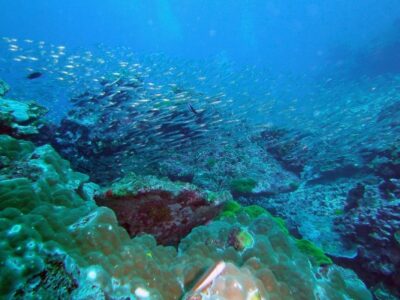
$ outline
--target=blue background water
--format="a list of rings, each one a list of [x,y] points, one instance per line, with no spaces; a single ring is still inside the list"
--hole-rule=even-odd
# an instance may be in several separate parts
[[[71,46],[89,47],[101,43],[108,45],[128,46],[139,52],[163,52],[173,56],[189,58],[202,58],[214,55],[223,55],[232,60],[244,63],[255,63],[266,66],[277,71],[307,72],[318,71],[327,63],[337,63],[348,53],[349,49],[361,49],[371,47],[371,41],[391,35],[399,29],[400,5],[398,0],[327,0],[317,1],[309,0],[283,1],[247,0],[239,1],[217,0],[73,0],[66,1],[53,0],[0,0],[0,36],[27,38]]]

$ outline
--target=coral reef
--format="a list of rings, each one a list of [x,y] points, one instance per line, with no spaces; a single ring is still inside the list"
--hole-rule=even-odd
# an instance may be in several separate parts
[[[327,146],[309,132],[270,127],[254,134],[244,123],[225,130],[218,126],[208,126],[220,115],[213,110],[200,115],[197,107],[188,107],[188,102],[177,103],[167,102],[150,92],[140,77],[129,81],[102,82],[99,92],[88,92],[74,99],[75,106],[59,126],[44,123],[41,118],[47,111],[36,103],[0,98],[0,133],[7,134],[0,137],[0,179],[2,254],[1,275],[4,280],[2,295],[23,299],[38,293],[47,299],[52,295],[62,298],[96,298],[141,297],[146,294],[153,299],[177,299],[189,291],[207,269],[219,261],[231,262],[230,269],[238,277],[229,279],[241,285],[242,280],[259,280],[266,290],[259,289],[263,295],[271,283],[280,286],[267,297],[295,297],[297,289],[308,291],[300,294],[300,299],[318,295],[322,289],[334,298],[333,281],[349,277],[350,285],[358,281],[331,262],[353,269],[379,297],[389,291],[399,297],[399,232],[400,162],[399,141],[393,138],[390,145],[379,145],[370,135],[364,149],[358,148],[348,154],[327,152]],[[388,100],[385,108],[376,110],[372,117],[382,129],[397,128],[398,103]],[[89,173],[93,180],[104,183],[103,189],[90,182],[88,176],[72,170],[49,145],[39,147],[11,137],[51,143],[80,170]],[[159,94],[175,98],[193,99],[189,92],[172,88]],[[173,105],[177,105],[177,115],[159,119]],[[274,223],[268,232],[261,234],[256,224]],[[266,282],[258,272],[273,272],[274,280]],[[286,269],[286,263],[292,268],[306,269],[304,276]],[[4,82],[0,82],[0,97],[4,97],[9,87]],[[285,276],[298,276],[302,289]],[[146,98],[153,99],[157,107],[147,106]],[[346,297],[352,293],[351,287],[342,288]],[[274,248],[276,244],[283,241],[291,246]],[[356,294],[355,298],[368,299],[369,294]],[[164,145],[151,137],[167,139]],[[257,269],[250,261],[260,261]],[[217,285],[207,286],[216,293]],[[274,252],[263,244],[273,245]],[[163,279],[153,277],[158,272]],[[230,190],[238,202],[233,201]],[[322,279],[326,285],[321,289]]]
[[[264,86],[247,71],[232,81],[232,74],[226,74],[229,81],[240,85],[221,86],[221,69],[215,70],[215,89],[206,87],[213,80],[208,76],[205,85],[184,78],[190,73],[196,78],[201,68],[197,65],[190,69],[186,63],[172,72],[171,63],[153,57],[136,64],[141,59],[127,55],[123,66],[110,75],[109,65],[124,55],[114,55],[103,68],[85,67],[87,56],[73,58],[78,68],[68,70],[70,89],[60,88],[58,74],[65,71],[58,63],[50,67],[42,79],[33,81],[21,76],[19,86],[8,94],[9,86],[0,80],[0,134],[8,134],[0,137],[0,211],[1,298],[144,299],[178,299],[190,291],[224,294],[223,287],[232,284],[257,287],[256,298],[277,299],[369,299],[370,295],[352,272],[341,269],[336,264],[353,269],[379,299],[399,298],[400,192],[400,105],[398,99],[400,77],[364,78],[351,83],[341,78],[310,82],[313,91],[300,102],[296,91],[277,97],[274,91],[283,82],[270,78]],[[47,111],[36,103],[13,100],[19,94],[53,107],[71,102],[72,108],[59,124],[45,123],[41,118]],[[203,281],[201,273],[223,261],[228,271],[197,291]],[[243,75],[257,83],[237,101],[234,96],[247,89]],[[41,92],[57,86],[52,96]],[[286,90],[300,83],[290,79]],[[52,147],[43,144],[51,144],[72,166],[58,155]],[[252,97],[252,105],[242,104]],[[36,53],[43,57],[50,50]],[[295,100],[283,104],[282,98]],[[36,145],[14,138],[34,141]]]
[[[383,179],[383,180],[388,181],[392,179],[400,179],[400,141],[395,141],[391,147],[378,151],[369,150],[368,155],[368,166],[372,169],[375,174]]]
[[[389,202],[383,203],[378,207],[367,207],[363,206],[356,209],[351,213],[347,213],[335,219],[336,229],[341,232],[343,238],[349,247],[357,248],[357,255],[353,258],[346,260],[345,264],[350,267],[354,268],[367,283],[371,285],[378,285],[378,283],[384,283],[386,287],[390,287],[400,297],[400,245],[397,238],[399,233],[400,223],[400,200],[396,200]]]
[[[194,178],[196,175],[195,169],[186,163],[182,162],[181,160],[168,158],[158,163],[158,168],[159,175],[167,177],[171,180],[174,181],[193,182]]]
[[[398,297],[399,293],[396,278],[400,275],[395,271],[398,267],[398,249],[395,237],[397,222],[395,203],[399,200],[400,190],[400,185],[397,172],[398,154],[396,140],[391,146],[374,149],[370,148],[352,156],[360,155],[362,162],[358,164],[357,169],[362,170],[368,170],[368,172],[348,173],[340,173],[337,168],[334,176],[318,177],[318,181],[312,177],[306,182],[301,184],[297,190],[291,193],[273,195],[272,197],[258,199],[252,202],[264,207],[274,214],[280,216],[286,221],[289,231],[298,238],[309,240],[321,247],[328,253],[335,263],[351,268],[357,272],[373,290],[387,290]]]
[[[72,171],[68,162],[64,160],[49,146],[36,147],[31,143],[2,135],[0,139],[0,156],[8,159],[6,166],[1,169],[0,186],[0,232],[2,241],[0,245],[2,286],[0,290],[2,297],[26,299],[32,297],[44,298],[56,296],[75,299],[119,299],[123,298],[178,299],[190,291],[194,283],[205,270],[221,260],[229,261],[239,267],[243,266],[264,286],[265,294],[260,288],[260,296],[269,299],[317,299],[324,297],[331,299],[371,299],[370,293],[351,271],[335,266],[318,269],[297,249],[295,244],[268,215],[264,214],[255,219],[242,212],[231,220],[217,221],[193,229],[181,242],[177,251],[171,247],[157,246],[154,237],[143,235],[131,239],[125,229],[120,227],[113,211],[104,207],[98,207],[92,198],[94,186],[88,183],[86,175]],[[237,228],[243,228],[252,238],[253,242],[240,249],[232,248],[230,233]],[[239,273],[234,279],[240,281],[242,277]],[[22,170],[15,174],[14,169]]]
[[[43,125],[41,118],[47,113],[47,109],[34,102],[25,102],[2,98],[0,97],[0,134],[6,134],[20,138],[27,138],[38,134],[40,129]],[[0,81],[0,89],[2,88],[6,90],[4,86],[2,86]]]
[[[344,208],[344,211],[348,211],[355,208],[359,207],[360,204],[359,204],[362,199],[363,199],[365,191],[365,188],[363,184],[359,183],[356,186],[349,191],[346,200],[346,204]]]
[[[265,215],[254,219],[245,214],[240,214],[236,220],[217,222],[194,229],[187,239],[183,240],[180,245],[180,251],[190,254],[194,259],[201,253],[207,253],[207,257],[215,261],[225,260],[233,262],[239,266],[245,266],[257,278],[262,282],[266,292],[261,294],[261,298],[272,299],[316,299],[323,297],[330,299],[343,299],[347,297],[358,299],[372,299],[371,295],[356,278],[352,272],[336,266],[321,268],[312,267],[312,265],[308,260],[304,261],[305,256],[299,251],[291,238],[284,234],[273,220]],[[253,246],[242,251],[238,251],[231,247],[231,240],[228,234],[232,229],[237,227],[244,228],[253,235],[254,242]]]
[[[267,211],[263,208],[257,205],[254,205],[242,207],[240,204],[235,201],[227,201],[224,205],[223,211],[221,213],[219,217],[222,218],[234,218],[243,211],[247,214],[250,218],[255,219],[262,215],[267,216],[273,220],[279,227],[283,233],[291,237],[295,241],[296,245],[300,251],[307,255],[314,264],[319,266],[324,265],[329,265],[333,263],[331,259],[327,256],[325,254],[322,249],[318,248],[315,244],[307,240],[302,239],[298,239],[293,236],[291,236],[287,228],[284,220],[278,217],[274,217]],[[233,235],[233,246],[236,248],[244,248],[240,245],[249,244],[250,239],[246,231],[241,230],[237,230]]]

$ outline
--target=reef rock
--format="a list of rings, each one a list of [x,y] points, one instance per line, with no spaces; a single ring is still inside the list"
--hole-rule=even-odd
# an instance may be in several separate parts
[[[43,124],[40,118],[47,113],[47,109],[33,102],[24,102],[13,100],[8,99],[0,98],[0,134],[8,134],[14,137],[23,138],[27,138],[34,135],[38,134],[40,129]]]
[[[398,140],[392,147],[375,153],[374,157],[369,163],[369,165],[376,174],[381,177],[385,180],[389,180],[393,178],[400,179],[400,143]]]
[[[375,285],[380,282],[400,296],[400,200],[387,202],[382,202],[379,207],[360,207],[342,216],[338,217],[335,221],[336,227],[341,233],[344,240],[349,247],[357,247],[357,256],[347,262],[348,266],[352,266],[367,283]]]
[[[95,198],[98,205],[109,207],[115,212],[119,223],[133,237],[141,233],[153,234],[159,244],[177,246],[182,238],[186,236],[193,228],[205,224],[215,218],[219,213],[221,208],[221,204],[226,201],[227,194],[222,193],[218,194],[214,193],[200,192],[194,185],[174,183],[167,180],[161,180],[152,176],[139,176],[131,175],[118,182],[114,183],[110,189]]]
[[[271,127],[263,130],[258,136],[254,136],[252,139],[258,143],[283,165],[284,168],[298,175],[301,173],[314,153],[304,144],[302,134],[299,132],[292,132],[284,128]]]
[[[300,179],[294,174],[286,170],[264,149],[255,143],[249,141],[246,136],[239,136],[224,144],[216,138],[212,144],[208,145],[196,153],[194,157],[187,155],[172,154],[167,165],[171,166],[173,161],[179,166],[179,171],[169,166],[167,174],[162,171],[166,170],[165,164],[160,164],[158,168],[162,175],[166,175],[172,180],[177,174],[187,174],[187,179],[193,173],[191,182],[200,187],[216,191],[223,190],[229,190],[235,196],[240,196],[259,197],[263,196],[289,192],[296,189]]]

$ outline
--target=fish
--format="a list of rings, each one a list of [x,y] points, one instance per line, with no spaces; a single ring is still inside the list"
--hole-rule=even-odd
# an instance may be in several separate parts
[[[33,72],[29,74],[25,77],[30,80],[36,79],[42,77],[43,74],[40,72]]]
[[[190,110],[196,115],[197,115],[200,113],[196,111],[190,103],[188,105]]]
[[[162,55],[138,56],[127,47],[108,48],[103,45],[93,52],[72,49],[43,42],[25,41],[5,37],[0,42],[0,46],[8,55],[1,53],[0,70],[7,62],[9,71],[15,66],[29,74],[26,78],[30,80],[40,78],[44,73],[47,78],[30,87],[26,98],[44,98],[50,109],[58,109],[60,94],[76,111],[60,116],[69,120],[90,119],[88,128],[101,139],[118,140],[119,144],[127,145],[127,149],[112,148],[118,156],[139,145],[136,154],[152,160],[154,155],[162,159],[161,149],[181,146],[186,152],[189,145],[206,145],[225,136],[236,136],[238,126],[242,126],[249,135],[256,134],[264,124],[290,124],[290,128],[303,128],[303,131],[314,135],[314,145],[334,145],[346,152],[349,146],[359,142],[383,138],[386,143],[390,142],[389,124],[393,124],[391,115],[395,115],[396,110],[390,110],[390,114],[385,114],[385,109],[396,101],[383,92],[387,87],[375,88],[376,82],[367,79],[362,83],[370,88],[368,94],[357,92],[363,86],[355,86],[343,80],[327,79],[331,83],[328,88],[324,80],[314,85],[318,93],[299,97],[296,92],[302,84],[301,80],[284,75],[273,77],[268,73],[253,67],[245,67],[237,71],[231,63],[223,62],[206,64],[172,59]],[[284,136],[278,144],[283,145],[292,140],[310,139],[293,131]],[[21,89],[27,81],[21,76]],[[393,81],[391,86],[398,87],[398,81]],[[307,99],[307,106],[301,103]],[[42,97],[44,89],[47,95]],[[89,128],[97,123],[96,128]]]

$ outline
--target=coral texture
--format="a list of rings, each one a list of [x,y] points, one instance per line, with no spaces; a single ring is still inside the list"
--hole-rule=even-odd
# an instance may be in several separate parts
[[[220,205],[208,202],[198,192],[191,190],[182,190],[179,194],[175,196],[170,192],[163,190],[149,190],[150,186],[147,191],[121,196],[114,196],[111,191],[101,196],[96,197],[96,204],[111,208],[116,214],[119,224],[126,229],[129,234],[133,237],[141,233],[153,234],[159,244],[166,245],[178,245],[181,239],[187,235],[194,228],[200,225],[205,224],[215,218],[219,213],[220,209]]]
[[[24,102],[8,99],[0,98],[0,134],[8,134],[14,136],[14,137],[25,138],[39,133],[39,130],[42,125],[40,118],[47,113],[47,109],[41,106],[34,102]]]
[[[0,229],[1,239],[0,250],[1,262],[0,275],[3,281],[0,292],[3,298],[45,298],[57,291],[60,296],[73,299],[146,299],[179,299],[192,288],[195,281],[210,267],[220,260],[229,261],[240,267],[244,266],[262,283],[266,292],[261,296],[267,299],[371,299],[370,293],[352,271],[335,266],[318,269],[299,251],[294,243],[268,215],[263,214],[255,219],[245,214],[238,214],[236,218],[215,222],[196,228],[182,240],[177,251],[172,247],[157,246],[155,239],[147,234],[131,239],[125,229],[120,227],[113,210],[103,207],[98,207],[92,199],[93,185],[87,184],[87,176],[71,170],[68,162],[64,160],[49,146],[36,147],[31,143],[14,139],[4,135],[0,137],[0,156],[8,159],[8,164],[1,169],[0,186]],[[230,232],[235,228],[244,228],[252,237],[254,242],[241,249],[235,249],[230,242]],[[20,171],[12,173],[16,169]]]
[[[365,281],[371,285],[378,282],[383,282],[400,296],[400,243],[397,237],[400,232],[400,200],[396,200],[388,203],[384,203],[379,207],[373,208],[361,207],[336,219],[336,229],[342,233],[343,239],[347,242],[350,247],[357,247],[357,255],[353,258],[347,260],[347,265],[359,271]]]

